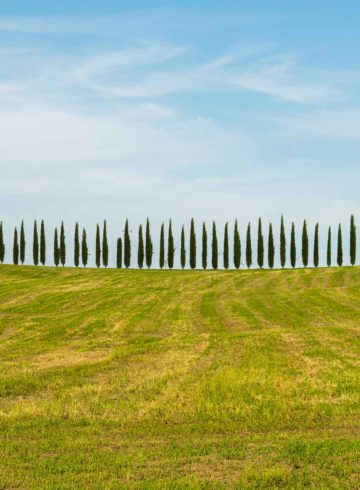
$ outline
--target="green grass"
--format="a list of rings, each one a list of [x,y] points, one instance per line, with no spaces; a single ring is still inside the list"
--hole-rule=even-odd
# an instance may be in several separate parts
[[[85,489],[154,488],[184,489],[261,488],[308,488],[321,489],[358,488],[360,483],[359,394],[360,268],[306,270],[218,272],[85,270],[0,266],[0,488]]]

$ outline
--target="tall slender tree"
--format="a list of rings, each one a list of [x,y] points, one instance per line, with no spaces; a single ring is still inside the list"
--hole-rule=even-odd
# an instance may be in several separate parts
[[[283,269],[286,263],[286,239],[284,221],[283,216],[281,216],[280,235],[280,264]]]
[[[186,257],[185,238],[185,233],[184,226],[183,224],[181,231],[181,241],[180,260],[182,269],[184,269],[186,264]]]
[[[207,267],[207,253],[208,243],[206,225],[207,224],[203,223],[202,228],[202,268],[205,270]]]
[[[302,236],[302,258],[303,266],[306,268],[308,265],[309,245],[309,244],[306,219],[303,223]]]
[[[337,263],[340,268],[343,264],[343,254],[342,239],[342,235],[341,224],[339,224],[338,231],[337,253]]]
[[[117,268],[121,269],[122,267],[122,239],[119,237],[117,240],[117,252],[116,257],[117,263],[116,261]]]
[[[317,222],[315,226],[314,241],[314,252],[313,256],[314,266],[317,268],[319,265],[319,225]]]
[[[174,251],[175,253],[174,239],[172,229],[172,224],[171,220],[169,220],[168,239],[168,249],[167,253],[168,261],[168,266],[171,270],[172,269],[174,265]]]
[[[351,215],[350,224],[350,262],[352,266],[354,266],[356,262],[356,227],[355,222],[354,215]]]
[[[227,270],[229,267],[229,246],[228,227],[228,223],[226,222],[224,230],[224,236],[223,255],[223,264],[225,269]]]
[[[21,224],[20,237],[20,260],[22,265],[23,265],[25,260],[26,242],[25,237],[24,222],[23,220]]]
[[[268,241],[268,265],[271,270],[274,266],[275,248],[274,244],[274,240],[272,224],[270,222],[269,226]]]
[[[83,267],[86,267],[88,262],[88,253],[87,236],[85,228],[84,228],[82,232],[82,236],[81,251],[82,261]]]
[[[102,249],[102,258],[104,267],[107,268],[108,264],[109,254],[108,240],[107,235],[107,225],[106,220],[104,220],[103,227]]]
[[[95,257],[95,261],[97,268],[99,268],[101,264],[101,248],[100,229],[99,224],[97,224],[96,230]]]
[[[16,226],[14,231],[13,250],[13,261],[14,265],[18,265],[19,261],[19,251],[18,232]]]
[[[127,270],[130,266],[131,262],[131,244],[129,228],[128,219],[126,219],[124,235],[124,264]]]
[[[40,232],[40,261],[43,266],[45,265],[46,261],[46,242],[45,229],[44,222],[42,219],[41,223]]]
[[[246,238],[246,263],[248,268],[250,268],[252,264],[252,252],[251,233],[251,226],[250,221],[248,224]]]
[[[190,265],[191,269],[195,269],[196,267],[196,238],[194,220],[192,217],[191,221],[190,230],[190,248],[189,246],[190,254],[189,252],[190,258]]]
[[[77,222],[75,226],[74,239],[74,263],[75,267],[78,267],[80,262],[80,245],[79,230],[79,226]]]
[[[64,226],[63,222],[62,221],[60,232],[60,261],[63,267],[65,265],[66,261],[66,240]]]
[[[4,261],[5,255],[5,247],[3,229],[3,225],[1,221],[0,224],[0,259],[1,265]]]
[[[261,268],[259,269],[263,268],[264,262],[264,240],[262,230],[262,225],[261,218],[259,218],[258,223],[258,230],[257,251],[257,258],[258,266]]]
[[[149,219],[147,219],[146,228],[146,241],[145,246],[146,264],[149,270],[152,264],[153,250],[153,246],[150,229],[150,224]]]
[[[291,232],[290,249],[290,260],[292,268],[295,268],[296,264],[296,245],[295,230],[295,226],[293,221],[291,228]]]
[[[215,270],[219,269],[218,268],[218,244],[217,235],[216,226],[215,222],[213,222],[212,235],[212,268]]]
[[[144,243],[143,238],[142,225],[139,226],[138,239],[138,265],[139,269],[142,269],[143,268],[144,260]]]
[[[331,227],[329,226],[328,230],[327,247],[327,266],[330,267],[331,265],[332,259],[332,255],[331,234]]]
[[[163,269],[165,264],[165,238],[164,223],[162,223],[160,233],[160,244],[159,263],[160,269]]]
[[[33,240],[33,264],[37,266],[39,262],[39,240],[38,236],[37,223],[35,219],[34,223]]]
[[[59,229],[55,228],[54,235],[54,247],[53,251],[54,259],[54,263],[56,266],[56,268],[59,264],[60,260],[60,253],[58,235],[58,230]]]
[[[234,265],[236,269],[239,269],[241,261],[241,246],[240,235],[238,229],[238,223],[236,219],[234,227],[234,234],[233,247],[234,245],[233,255]]]

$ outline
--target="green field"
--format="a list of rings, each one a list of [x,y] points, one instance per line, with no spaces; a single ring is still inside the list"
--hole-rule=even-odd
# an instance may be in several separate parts
[[[220,272],[87,270],[0,266],[0,488],[96,489],[109,488],[305,488],[358,488],[360,448],[359,367],[360,341],[360,268],[306,270]]]

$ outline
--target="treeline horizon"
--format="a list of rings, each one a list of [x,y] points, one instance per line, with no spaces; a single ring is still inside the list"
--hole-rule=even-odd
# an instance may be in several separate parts
[[[214,220],[210,228],[202,222],[201,241],[196,233],[194,217],[191,220],[188,238],[182,224],[179,251],[175,245],[171,218],[166,229],[164,221],[160,228],[159,252],[155,255],[150,222],[147,217],[145,231],[143,225],[139,225],[135,247],[130,235],[129,222],[126,218],[124,231],[116,241],[116,268],[131,268],[131,258],[136,255],[138,269],[155,267],[173,269],[177,252],[181,269],[239,269],[243,266],[249,269],[255,265],[261,269],[265,268],[274,269],[276,255],[281,267],[319,267],[319,223],[316,223],[312,233],[313,239],[313,248],[309,249],[309,233],[306,219],[303,223],[301,233],[301,260],[298,255],[295,223],[291,223],[290,234],[286,233],[283,216],[281,216],[279,238],[276,246],[272,222],[264,234],[262,220],[258,219],[255,244],[252,237],[251,222],[247,224],[245,242],[241,242],[238,220],[229,231],[229,222],[225,222],[221,255],[217,233],[218,229]],[[32,261],[35,266],[46,265],[50,254],[56,267],[68,265],[67,244],[64,222],[59,228],[55,226],[50,253],[47,242],[44,219],[39,224],[35,219],[32,236]],[[86,228],[82,228],[76,223],[72,239],[74,244],[71,265],[87,267],[90,255]],[[338,223],[336,234],[336,259],[332,255],[333,230],[330,225],[327,230],[326,253],[326,264],[329,268],[334,264],[341,267],[344,262],[342,223]],[[107,268],[109,264],[109,248],[106,219],[101,228],[96,224],[95,251],[95,264],[97,268],[103,267]],[[20,228],[14,227],[12,250],[12,264],[17,265],[25,263],[27,246],[24,223],[22,220]],[[354,215],[350,215],[349,256],[350,265],[356,265],[356,247],[357,235]],[[0,264],[4,263],[7,248],[4,238],[3,223],[0,221]],[[198,260],[198,246],[201,252],[201,259]],[[232,236],[232,247],[229,238],[230,232]]]

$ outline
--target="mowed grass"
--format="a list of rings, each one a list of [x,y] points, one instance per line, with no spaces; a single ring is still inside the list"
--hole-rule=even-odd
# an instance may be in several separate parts
[[[0,266],[0,488],[84,489],[121,488],[217,489],[226,488],[359,488],[360,423],[359,396],[360,268],[306,270],[218,272],[86,270]]]

